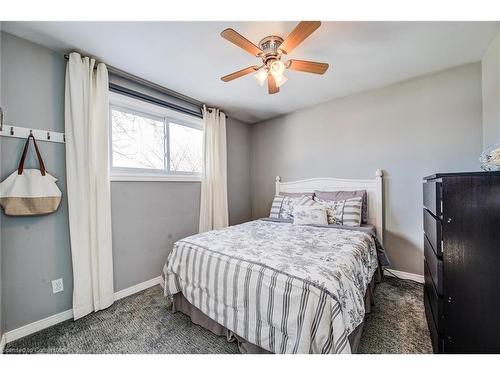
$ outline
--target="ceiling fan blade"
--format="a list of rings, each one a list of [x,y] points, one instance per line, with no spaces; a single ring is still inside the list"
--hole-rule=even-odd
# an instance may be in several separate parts
[[[329,64],[325,63],[321,63],[312,61],[298,60],[293,60],[293,59],[288,61],[288,69],[292,70],[305,72],[317,74],[324,74],[327,70],[329,68]]]
[[[254,44],[240,34],[234,30],[229,28],[221,32],[221,36],[232,43],[245,50],[256,57],[264,52]]]
[[[274,94],[279,92],[279,87],[276,86],[276,81],[273,75],[269,73],[268,78],[268,88],[269,94]]]
[[[248,67],[232,73],[228,75],[221,77],[221,81],[228,82],[235,79],[251,73],[255,72],[260,68],[257,66],[251,66],[249,67]]]
[[[284,53],[288,54],[294,49],[316,30],[316,29],[320,27],[321,23],[320,21],[301,21],[295,28],[287,37],[284,41],[279,47]]]

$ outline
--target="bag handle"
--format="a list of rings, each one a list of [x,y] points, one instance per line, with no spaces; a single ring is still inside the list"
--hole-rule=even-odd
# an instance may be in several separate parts
[[[25,160],[26,158],[30,139],[33,139],[33,142],[39,163],[39,166],[42,177],[46,175],[46,171],[45,166],[37,145],[36,142],[35,138],[31,132],[26,141],[21,159],[18,168],[18,175],[21,175],[23,173]]]

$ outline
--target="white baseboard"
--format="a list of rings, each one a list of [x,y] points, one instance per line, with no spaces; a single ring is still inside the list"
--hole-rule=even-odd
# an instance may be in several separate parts
[[[159,284],[160,284],[162,280],[162,279],[161,275],[157,277],[143,282],[122,290],[115,293],[114,296],[115,301],[126,297]]]
[[[2,344],[11,342],[23,337],[39,331],[54,325],[73,318],[73,313],[72,309],[70,309],[40,320],[15,329],[5,333],[2,337]],[[114,299],[116,301],[154,286],[160,284],[162,279],[160,275],[152,279],[114,293]],[[2,350],[3,352],[3,345]]]
[[[419,283],[424,283],[424,276],[422,275],[405,272],[391,269],[386,269],[387,272],[384,272],[384,275],[390,277],[397,277],[403,279],[415,281]]]
[[[48,317],[26,325],[7,332],[5,333],[6,343],[8,343],[28,335],[44,329],[67,320],[72,318],[73,314],[72,310],[67,310]]]
[[[0,354],[4,354],[3,353],[5,346],[6,342],[6,338],[5,335],[2,335],[0,339]]]

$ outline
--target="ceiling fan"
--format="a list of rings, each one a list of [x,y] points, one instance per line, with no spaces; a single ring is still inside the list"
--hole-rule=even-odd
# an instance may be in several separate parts
[[[287,55],[316,30],[320,27],[321,21],[301,21],[295,28],[285,39],[275,35],[267,36],[258,43],[260,48],[234,30],[229,28],[221,32],[222,37],[253,55],[262,59],[262,65],[256,65],[245,68],[222,77],[221,80],[227,82],[243,76],[256,72],[255,77],[261,86],[267,81],[269,94],[274,94],[279,92],[279,88],[288,80],[284,74],[286,69],[324,75],[330,64],[303,60],[290,59],[286,62],[282,61],[282,55]]]

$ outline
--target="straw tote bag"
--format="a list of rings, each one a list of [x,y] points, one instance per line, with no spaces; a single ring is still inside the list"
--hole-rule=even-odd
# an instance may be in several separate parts
[[[62,194],[56,183],[57,179],[46,172],[45,167],[34,137],[30,134],[26,141],[17,172],[16,170],[0,184],[0,204],[6,215],[17,216],[28,216],[49,214],[57,210],[60,203]],[[27,154],[30,141],[32,138],[39,163],[39,169],[24,169],[24,164]]]

